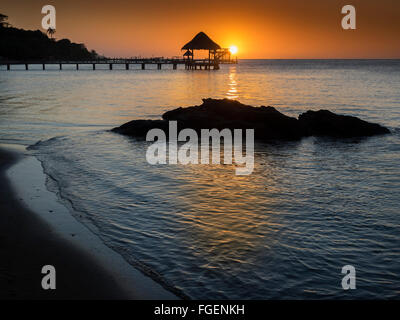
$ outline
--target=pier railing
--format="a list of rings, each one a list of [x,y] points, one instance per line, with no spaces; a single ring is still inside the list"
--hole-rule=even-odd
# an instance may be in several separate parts
[[[38,59],[26,60],[0,60],[0,65],[7,65],[7,70],[11,70],[11,65],[24,65],[26,70],[28,70],[30,65],[42,65],[44,71],[46,65],[59,65],[61,71],[63,65],[76,65],[76,69],[78,70],[80,65],[92,65],[94,71],[96,69],[96,65],[101,65],[108,64],[111,71],[114,64],[124,65],[128,71],[130,65],[141,65],[141,69],[144,70],[146,65],[157,65],[157,69],[161,69],[163,65],[172,65],[173,69],[177,69],[177,65],[185,65],[185,69],[205,69],[212,70],[210,69],[218,70],[220,64],[236,64],[238,63],[237,59],[217,59],[213,60],[207,59],[196,59],[170,58],[158,57],[146,58],[137,57],[128,59],[122,58],[103,59],[81,60],[42,60]]]

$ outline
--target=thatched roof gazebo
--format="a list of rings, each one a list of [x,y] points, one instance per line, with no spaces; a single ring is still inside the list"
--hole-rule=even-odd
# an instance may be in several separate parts
[[[221,47],[207,36],[204,32],[199,32],[192,40],[183,46],[181,50],[212,50],[212,51],[216,50],[221,49]]]
[[[214,57],[216,51],[221,49],[221,47],[207,36],[204,32],[199,32],[192,40],[183,46],[181,50],[187,50],[184,56],[190,57],[190,55],[193,61],[194,57],[194,50],[208,50],[209,52],[209,60],[210,60],[212,53]]]

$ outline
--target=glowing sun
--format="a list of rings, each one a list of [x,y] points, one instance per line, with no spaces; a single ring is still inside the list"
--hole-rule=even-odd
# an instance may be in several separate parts
[[[232,54],[236,54],[238,52],[238,48],[236,46],[232,45],[233,46],[230,46],[229,50],[231,53]]]

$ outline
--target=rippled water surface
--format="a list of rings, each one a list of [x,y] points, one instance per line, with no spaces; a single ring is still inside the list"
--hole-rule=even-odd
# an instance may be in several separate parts
[[[224,66],[219,72],[174,70],[103,70],[0,71],[0,136],[2,141],[31,145],[30,151],[40,159],[49,178],[48,187],[58,193],[74,215],[131,263],[175,291],[192,298],[267,299],[275,298],[387,298],[400,296],[400,199],[400,61],[242,61],[236,66]],[[203,97],[230,97],[252,105],[272,105],[282,112],[295,116],[309,109],[329,109],[336,112],[353,115],[388,126],[394,134],[366,139],[337,140],[309,138],[296,142],[255,145],[255,169],[251,176],[236,176],[232,165],[178,165],[150,166],[145,159],[146,143],[112,133],[108,129],[135,118],[159,118],[163,112],[174,107],[200,104]],[[357,290],[349,292],[341,289],[341,268],[349,263],[357,269]]]

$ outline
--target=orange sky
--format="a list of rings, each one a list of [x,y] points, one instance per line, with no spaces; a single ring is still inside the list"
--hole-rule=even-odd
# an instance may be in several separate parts
[[[53,1],[21,0],[0,0],[0,12],[9,16],[12,24],[17,27],[28,29],[40,29],[42,16],[41,11],[42,5],[53,4],[57,11],[57,31],[55,35],[57,39],[68,38],[75,42],[86,44],[88,48],[109,56],[128,57],[140,55],[145,56],[171,56],[181,54],[180,48],[199,31],[203,31],[224,48],[235,44],[239,49],[238,58],[400,58],[400,1],[395,0],[235,0],[194,1],[190,0],[149,0],[145,1],[127,0],[99,1],[93,0],[57,0]],[[341,7],[347,4],[353,4],[357,10],[357,30],[344,31],[341,27]]]

